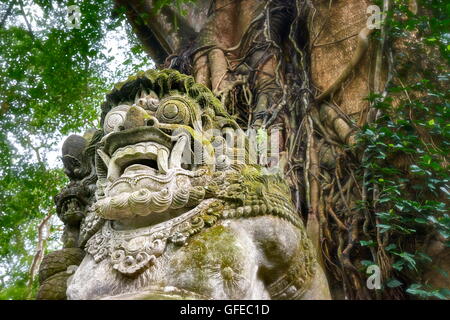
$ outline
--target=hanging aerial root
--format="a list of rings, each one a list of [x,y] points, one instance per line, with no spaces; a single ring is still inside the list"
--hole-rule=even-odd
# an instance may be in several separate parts
[[[210,73],[210,71],[208,63],[208,56],[205,54],[200,52],[195,55],[194,59],[195,63],[194,68],[194,73],[195,81],[204,85],[208,87],[209,88],[211,88]]]
[[[354,145],[356,142],[355,134],[355,130],[340,116],[338,114],[332,107],[325,103],[320,106],[320,120],[324,122],[329,128],[333,128],[334,131],[338,136],[341,141],[342,142],[348,145]]]
[[[307,224],[307,231],[308,235],[312,240],[317,253],[318,260],[322,267],[324,267],[324,265],[321,252],[322,252],[320,242],[320,224],[319,207],[320,197],[319,186],[320,182],[319,179],[320,171],[317,147],[317,143],[311,134],[310,144],[307,152],[311,153],[310,154],[310,162],[309,173],[308,177],[310,178],[309,188],[310,194],[310,205]],[[309,123],[312,127],[312,120],[310,119]]]
[[[214,49],[209,52],[208,57],[210,69],[211,77],[211,86],[213,91],[217,96],[217,93],[221,91],[226,85],[226,81],[223,80],[227,74],[228,70],[228,66],[227,59],[224,54],[224,52],[220,49]]]

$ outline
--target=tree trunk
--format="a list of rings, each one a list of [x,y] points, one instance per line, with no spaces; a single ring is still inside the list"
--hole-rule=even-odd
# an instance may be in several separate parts
[[[38,273],[38,271],[44,257],[44,250],[48,235],[48,230],[49,224],[48,226],[49,221],[53,214],[47,214],[38,226],[38,240],[36,248],[36,252],[33,258],[33,260],[30,268],[29,275],[28,287],[30,291],[28,298],[31,298],[33,283]]]
[[[241,127],[248,129],[278,129],[282,134],[280,141],[280,166],[290,184],[293,197],[299,213],[306,220],[308,232],[327,271],[334,298],[367,299],[381,297],[366,287],[366,279],[360,271],[360,257],[369,256],[381,267],[383,280],[387,280],[387,271],[383,268],[385,252],[360,248],[359,241],[362,235],[374,232],[381,237],[375,227],[377,221],[366,212],[360,213],[356,202],[377,196],[368,193],[364,183],[364,174],[356,174],[365,152],[353,148],[359,128],[375,119],[377,115],[366,98],[371,93],[383,93],[390,74],[384,29],[379,40],[371,38],[372,29],[367,28],[367,9],[373,2],[366,0],[198,0],[195,4],[183,5],[186,15],[182,16],[176,8],[166,7],[156,14],[151,0],[116,1],[117,6],[124,8],[129,22],[148,53],[160,68],[172,68],[194,77],[196,81],[208,87],[219,97],[230,113],[235,115]],[[402,297],[398,291],[392,291],[390,297]],[[385,8],[389,6],[389,1],[384,0]]]

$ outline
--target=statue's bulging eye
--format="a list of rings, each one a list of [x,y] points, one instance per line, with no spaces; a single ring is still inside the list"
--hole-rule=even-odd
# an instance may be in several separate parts
[[[121,105],[112,109],[112,110],[108,112],[105,118],[104,123],[104,130],[105,134],[107,134],[116,130],[120,126],[122,126],[125,120],[127,111],[128,111],[129,107],[130,106],[125,105]]]
[[[189,113],[188,104],[183,98],[179,97],[171,97],[161,101],[159,108],[156,113],[156,117],[157,117],[159,121],[167,123],[189,124],[190,117]]]
[[[179,111],[178,107],[176,104],[172,103],[167,103],[169,104],[165,105],[163,112],[163,114],[166,118],[171,119],[175,118],[178,115]]]

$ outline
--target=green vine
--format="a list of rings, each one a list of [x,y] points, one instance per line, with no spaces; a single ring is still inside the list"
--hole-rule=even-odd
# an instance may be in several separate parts
[[[439,1],[422,1],[423,8],[430,10],[434,15],[417,15],[411,12],[405,1],[401,1],[393,7],[390,35],[392,43],[400,40],[408,43],[411,33],[421,36],[424,40],[410,50],[416,57],[399,58],[393,71],[393,80],[384,95],[372,94],[367,98],[380,116],[372,123],[365,126],[359,134],[359,144],[366,152],[362,166],[369,173],[365,181],[365,187],[372,196],[360,204],[360,210],[369,211],[371,222],[373,227],[364,240],[360,240],[360,245],[372,253],[373,259],[360,262],[366,267],[376,264],[380,267],[383,279],[382,288],[378,293],[383,296],[393,298],[408,294],[413,298],[429,298],[446,299],[450,298],[450,288],[436,288],[425,282],[422,273],[433,265],[434,259],[427,252],[427,244],[433,239],[440,239],[446,247],[450,247],[450,217],[448,211],[448,200],[450,199],[448,162],[447,157],[450,151],[450,125],[448,121],[450,114],[449,92],[445,88],[449,80],[448,72],[441,62],[448,65],[450,48],[448,36],[444,30],[448,30],[449,22],[448,10],[450,5]],[[422,78],[411,77],[415,63],[424,58],[434,65],[435,70],[419,70]],[[438,270],[444,277],[448,277],[444,270]]]

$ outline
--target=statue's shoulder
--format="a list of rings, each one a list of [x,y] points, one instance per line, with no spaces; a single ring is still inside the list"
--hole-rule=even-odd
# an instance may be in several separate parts
[[[318,265],[313,244],[307,236],[304,228],[293,224],[289,221],[276,216],[265,215],[261,216],[234,220],[229,220],[228,228],[230,228],[247,247],[251,247],[257,254],[254,256],[258,265],[258,275],[263,281],[272,299],[300,299],[309,289],[316,278],[322,276],[322,271]]]

